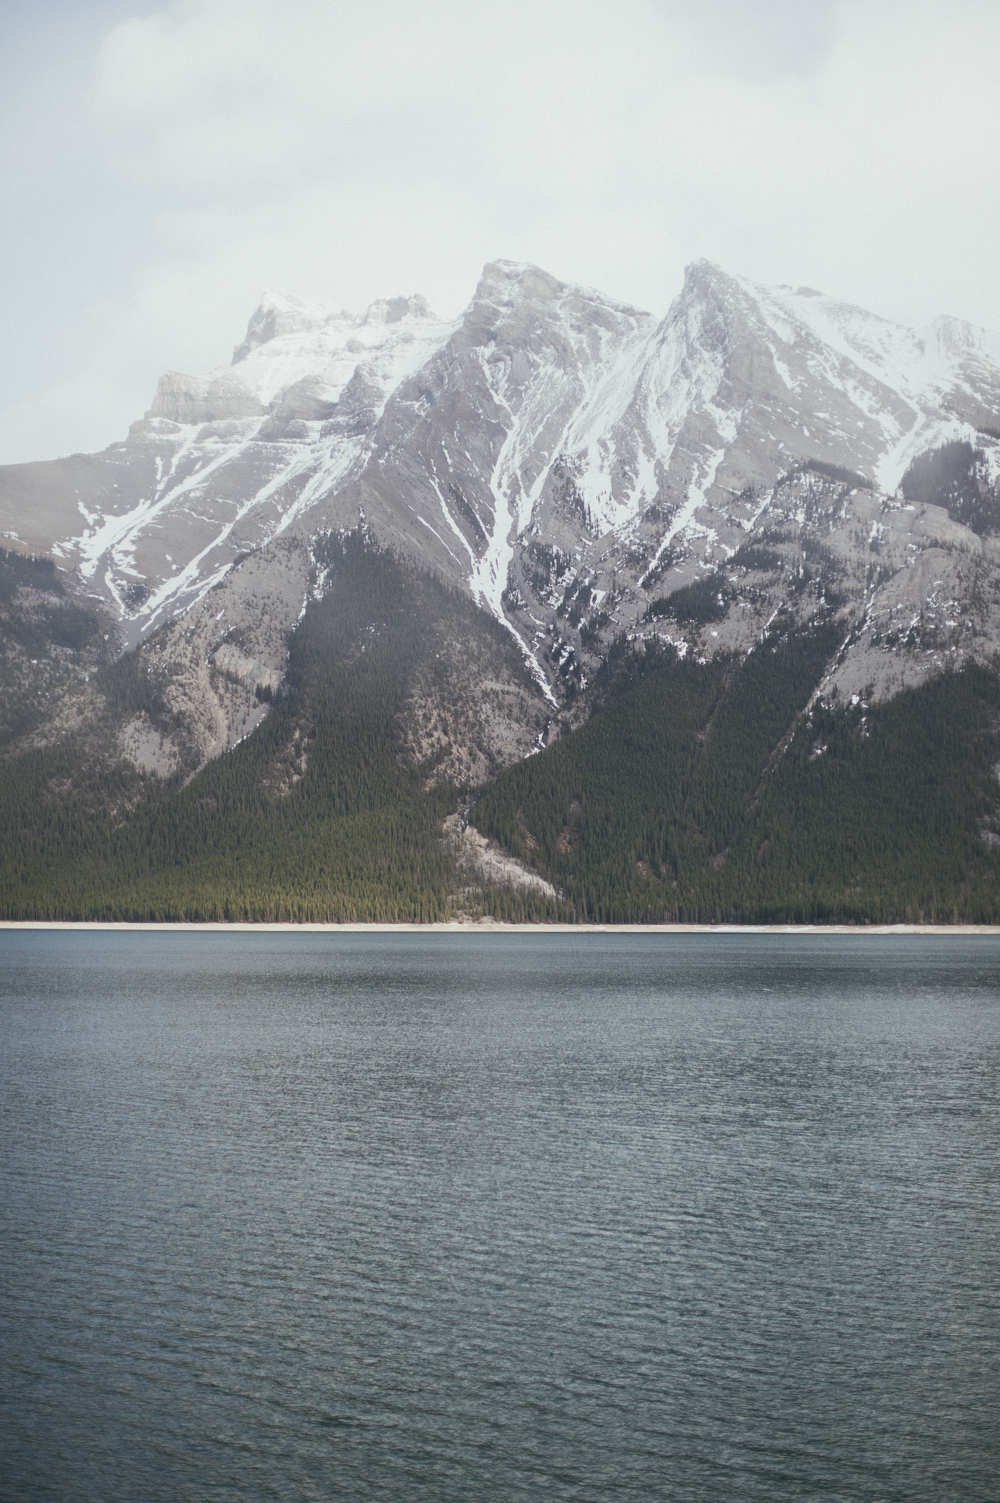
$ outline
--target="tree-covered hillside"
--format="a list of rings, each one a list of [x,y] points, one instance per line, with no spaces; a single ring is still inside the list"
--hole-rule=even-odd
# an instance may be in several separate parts
[[[972,664],[877,705],[814,700],[816,687],[840,644],[843,626],[829,614],[804,627],[782,614],[747,658],[721,653],[711,660],[619,639],[589,692],[594,711],[583,724],[478,788],[450,772],[479,721],[458,729],[470,691],[455,699],[456,661],[473,675],[478,711],[525,672],[516,646],[502,626],[458,593],[355,536],[326,539],[316,556],[327,583],[292,635],[285,679],[259,728],[187,781],[182,771],[165,784],[124,759],[101,759],[83,733],[0,761],[0,915],[11,918],[162,920],[436,920],[462,911],[512,919],[591,921],[1000,921],[1000,828],[995,767],[1000,759],[1000,676]],[[472,824],[548,879],[562,897],[481,882],[443,837],[443,818],[475,796]],[[141,714],[153,727],[172,713],[135,653],[97,672],[111,721]]]
[[[87,681],[87,677],[113,656],[118,636],[108,615],[79,591],[73,593],[51,559],[30,557],[0,547],[0,752],[18,738],[31,734],[52,712],[53,705],[68,688]]]
[[[990,467],[983,449],[973,447],[967,440],[947,443],[917,455],[900,480],[900,489],[906,500],[943,506],[953,519],[981,536],[990,536],[1000,531],[1000,489],[991,479]]]
[[[579,918],[602,922],[936,922],[1000,920],[1000,864],[994,827],[998,788],[994,767],[1000,757],[1000,678],[972,664],[877,706],[807,703],[837,639],[832,623],[782,638],[772,632],[744,662],[679,660],[672,651],[633,655],[622,645],[607,671],[603,702],[586,725],[538,756],[505,771],[476,804],[472,817],[479,830],[498,839],[560,887]]]
[[[324,597],[310,605],[291,640],[284,690],[257,731],[183,785],[141,777],[128,762],[81,771],[82,746],[71,738],[50,749],[23,754],[4,765],[0,782],[0,915],[8,917],[194,920],[433,920],[445,916],[457,883],[456,865],[441,841],[441,821],[457,804],[461,791],[448,783],[434,786],[435,767],[445,748],[420,760],[408,740],[406,708],[415,683],[440,670],[450,640],[477,643],[487,664],[495,654],[513,658],[515,672],[522,672],[516,647],[496,622],[430,575],[404,568],[389,555],[354,537],[328,539],[318,560],[328,574]],[[125,713],[165,714],[134,653],[107,669],[109,698]],[[513,916],[550,911],[546,903],[499,894],[496,903]]]

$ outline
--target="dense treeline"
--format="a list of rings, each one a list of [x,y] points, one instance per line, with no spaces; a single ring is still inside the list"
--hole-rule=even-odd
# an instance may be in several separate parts
[[[720,570],[674,590],[669,595],[655,599],[648,605],[644,619],[654,619],[670,615],[679,622],[705,625],[725,617],[730,594],[725,577]]]
[[[101,631],[98,614],[70,598],[51,559],[22,555],[0,547],[0,620],[2,624],[4,645],[15,643],[28,652],[46,653],[54,646],[75,649],[86,646]],[[20,592],[26,592],[26,603],[20,611],[13,610]]]
[[[644,616],[645,621],[669,616],[682,625],[703,626],[725,618],[731,601],[738,595],[736,580],[745,577],[745,571],[773,572],[782,568],[782,558],[773,547],[756,543],[744,543],[730,557],[724,569],[717,569],[650,602]]]
[[[51,695],[65,687],[68,682],[98,668],[110,651],[104,634],[109,625],[89,602],[72,596],[51,559],[30,557],[0,547],[0,750],[32,732],[51,710]]]
[[[1000,677],[973,664],[873,707],[810,701],[842,634],[834,620],[796,629],[786,612],[745,660],[719,654],[712,662],[618,640],[590,690],[596,707],[586,724],[504,773],[478,798],[472,821],[548,878],[562,895],[558,901],[507,887],[484,889],[457,867],[440,825],[468,790],[427,786],[429,764],[416,765],[402,733],[401,709],[417,672],[435,660],[444,634],[485,632],[513,652],[502,627],[432,577],[408,569],[357,537],[329,539],[319,563],[329,571],[327,593],[310,606],[291,640],[285,683],[256,732],[189,781],[163,785],[123,761],[112,767],[86,761],[74,741],[9,759],[0,774],[0,915],[12,918],[295,921],[436,920],[463,911],[509,920],[850,922],[1000,920],[1000,831],[995,766],[1000,758]],[[101,671],[107,698],[120,714],[167,715],[159,688],[134,654]]]
[[[971,665],[876,707],[817,707],[802,713],[835,642],[836,627],[830,625],[764,642],[740,665],[720,659],[703,664],[658,651],[619,664],[616,683],[586,726],[537,757],[505,772],[475,806],[473,820],[561,887],[580,919],[605,922],[994,922],[1000,920],[1000,856],[980,835],[996,807],[1000,682],[993,672]]]
[[[856,489],[873,490],[873,481],[866,476],[858,472],[836,464],[812,458],[805,461],[801,467],[804,471],[818,474]]]
[[[0,546],[0,603],[5,603],[11,599],[19,588],[25,587],[62,592],[53,560],[19,553]]]
[[[948,443],[924,452],[913,460],[900,481],[901,492],[908,501],[943,506],[952,518],[983,537],[1000,531],[1000,489],[990,481],[989,469],[984,451],[963,440]]]
[[[0,778],[0,915],[11,917],[128,920],[384,921],[441,919],[450,911],[457,873],[441,841],[441,821],[456,805],[460,792],[447,786],[425,792],[426,770],[415,767],[400,739],[398,713],[417,659],[427,651],[428,620],[445,614],[451,630],[494,629],[481,612],[430,577],[403,570],[391,557],[351,537],[330,540],[320,564],[330,570],[327,593],[310,606],[291,641],[285,691],[257,731],[182,787],[143,779],[125,762],[90,788],[81,780],[72,744],[16,758]],[[109,692],[123,710],[160,710],[156,687],[133,655],[107,670]],[[507,917],[547,916],[553,905],[501,889],[486,901],[490,910]],[[73,777],[77,791],[71,799],[59,795]],[[480,912],[483,900],[473,892],[470,905]]]
[[[862,705],[819,709],[801,725],[775,767],[738,849],[734,851],[705,898],[728,911],[753,912],[764,922],[1000,922],[1000,857],[989,839],[997,807],[996,765],[1000,751],[1000,681],[995,673],[971,663],[867,710]]]

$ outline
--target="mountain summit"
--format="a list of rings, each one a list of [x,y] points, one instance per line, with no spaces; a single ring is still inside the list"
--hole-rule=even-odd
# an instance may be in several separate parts
[[[9,707],[34,695],[33,737],[49,742],[94,713],[97,662],[126,650],[156,682],[166,719],[140,707],[116,730],[118,752],[151,776],[198,768],[248,735],[288,685],[290,634],[330,586],[329,539],[355,536],[454,591],[493,622],[472,665],[452,642],[410,703],[407,744],[436,759],[434,778],[473,782],[559,737],[591,713],[590,692],[623,642],[691,661],[745,661],[776,626],[834,641],[811,690],[818,700],[886,700],[968,660],[990,666],[1000,644],[1000,337],[949,317],[914,331],[807,287],[762,287],[701,260],[690,265],[675,301],[661,318],[522,262],[489,262],[462,317],[444,322],[419,294],[380,299],[359,315],[276,291],[265,293],[231,362],[199,377],[170,371],[125,439],[102,452],[0,469],[0,533],[9,551],[54,559],[60,591],[94,622],[82,656],[51,643],[24,649],[12,627],[3,678]]]

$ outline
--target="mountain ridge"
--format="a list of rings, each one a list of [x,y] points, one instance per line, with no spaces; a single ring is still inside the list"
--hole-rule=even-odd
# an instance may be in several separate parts
[[[1000,338],[948,317],[915,332],[809,288],[766,288],[696,261],[662,318],[522,262],[490,261],[459,319],[439,320],[419,294],[377,301],[360,315],[281,292],[264,295],[230,364],[198,377],[169,372],[126,439],[101,453],[0,469],[0,534],[6,547],[57,561],[60,597],[13,587],[0,676],[0,714],[11,727],[10,756],[74,741],[106,769],[128,764],[141,787],[171,789],[257,733],[286,692],[294,633],[334,586],[327,559],[335,540],[354,539],[456,592],[474,613],[396,707],[392,744],[430,789],[446,781],[465,800],[509,767],[546,750],[587,723],[604,668],[620,647],[698,664],[746,662],[780,639],[827,644],[799,716],[850,703],[878,704],[970,663],[993,673],[1000,651]],[[39,642],[39,625],[78,609],[86,614],[87,652]],[[40,684],[29,723],[16,715],[32,680]],[[116,657],[126,678],[105,671]]]
[[[775,480],[786,463],[809,456],[859,469],[890,492],[917,449],[969,434],[975,419],[996,411],[1000,394],[1000,341],[955,320],[937,320],[934,341],[807,289],[761,289],[704,261],[691,263],[679,296],[663,319],[556,279],[526,263],[490,262],[465,313],[451,324],[435,319],[415,296],[389,320],[387,301],[353,317],[285,296],[262,298],[233,364],[197,378],[168,372],[150,408],[124,442],[97,456],[49,462],[84,470],[71,478],[78,528],[64,512],[46,521],[46,501],[70,479],[48,472],[53,484],[35,488],[33,534],[22,536],[29,481],[42,479],[35,466],[7,467],[0,492],[6,541],[74,565],[110,599],[131,639],[204,591],[243,546],[262,547],[312,510],[334,512],[366,468],[398,457],[433,389],[450,396],[443,359],[478,381],[476,420],[519,418],[495,479],[506,494],[473,499],[471,516],[431,488],[418,521],[398,515],[388,520],[424,531],[413,543],[500,613],[511,530],[525,530],[553,465],[571,463],[575,488],[602,535],[634,528],[644,507],[690,498],[689,526],[702,502]],[[851,431],[816,391],[816,380],[838,357],[855,367]],[[173,548],[152,546],[174,511],[188,535]],[[796,372],[776,353],[790,338],[802,355]],[[82,494],[102,467],[107,473],[91,505]],[[123,592],[137,584],[147,593],[136,612]],[[761,411],[757,426],[736,420],[750,402]],[[195,515],[188,503],[192,492],[213,504]],[[446,482],[462,492],[461,466]],[[896,364],[891,385],[884,380],[890,355]],[[552,318],[552,305],[562,303],[569,316]],[[550,358],[538,369],[545,337]],[[844,380],[833,394],[845,406]],[[479,373],[461,361],[476,355]]]

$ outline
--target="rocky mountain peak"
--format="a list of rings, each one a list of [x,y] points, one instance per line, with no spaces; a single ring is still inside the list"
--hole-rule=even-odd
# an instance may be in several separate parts
[[[872,494],[889,495],[916,454],[1000,426],[1000,356],[990,336],[958,320],[940,319],[923,335],[810,288],[762,287],[703,259],[692,263],[668,314],[662,320],[525,262],[498,260],[485,265],[472,303],[457,323],[438,322],[420,294],[377,300],[361,317],[274,290],[261,298],[236,364],[199,377],[165,376],[147,424],[137,424],[127,444],[89,460],[86,482],[45,469],[8,479],[0,525],[36,551],[56,551],[107,597],[133,641],[200,605],[228,577],[247,581],[246,557],[261,570],[287,568],[287,619],[296,620],[311,576],[314,538],[365,522],[373,536],[421,561],[482,602],[521,642],[539,681],[570,677],[614,632],[638,629],[649,602],[711,575],[758,533],[809,534],[810,487],[832,487],[822,528],[843,533],[841,551],[860,581],[885,560],[926,554],[931,536],[975,552],[981,545],[944,514],[932,526],[898,505],[891,513],[894,544]],[[730,622],[732,647],[746,648],[754,615]],[[935,580],[945,578],[946,564],[927,558]]]
[[[670,741],[703,686],[705,715],[677,767],[681,781],[718,745],[722,770],[764,724],[745,789],[753,819],[770,768],[859,766],[879,702],[918,685],[970,661],[985,666],[995,715],[1000,627],[1000,339],[957,319],[939,318],[923,334],[807,287],[762,287],[704,260],[692,263],[667,316],[658,319],[523,262],[490,262],[462,319],[439,322],[419,294],[376,300],[361,317],[276,291],[264,294],[233,367],[163,377],[148,420],[103,453],[0,470],[0,539],[61,564],[0,559],[0,720],[6,699],[40,746],[77,724],[148,779],[185,777],[274,717],[266,798],[283,796],[323,761],[307,747],[358,668],[375,677],[379,707],[399,667],[392,757],[405,745],[427,779],[475,787],[585,719],[617,671],[671,675],[681,659],[679,712],[650,723],[645,686],[636,710],[642,789],[652,787],[648,749]],[[628,838],[624,869],[676,905],[675,868]],[[600,741],[612,808],[632,777],[614,742]],[[849,705],[852,756],[835,761],[831,716]],[[730,856],[730,814],[706,870],[713,882]],[[741,695],[722,743],[715,736],[728,683]],[[578,839],[575,813],[556,845],[569,858]],[[772,836],[745,846],[759,874]],[[980,844],[1000,846],[1000,805]],[[138,650],[119,670],[107,660],[127,644]],[[707,853],[701,824],[684,860]],[[993,749],[980,759],[984,787],[997,760]],[[730,785],[714,770],[702,790]]]
[[[531,263],[500,259],[485,264],[473,298],[472,307],[484,302],[500,308],[510,308],[530,300],[545,302],[552,301],[565,291],[567,285]]]
[[[234,365],[240,363],[256,348],[286,334],[303,333],[322,328],[332,321],[354,321],[354,316],[344,310],[335,310],[319,301],[302,298],[281,289],[265,290],[257,308],[250,318],[245,339],[234,349],[232,361]]]
[[[235,420],[262,416],[265,409],[251,391],[236,377],[224,370],[216,374],[198,377],[179,372],[168,372],[160,378],[156,395],[145,415],[146,420],[161,418],[176,424],[202,424],[215,421]]]
[[[684,270],[684,277],[679,300],[688,300],[714,295],[727,294],[731,295],[741,286],[743,279],[735,278],[727,273],[717,264],[706,258],[700,258],[687,264]]]
[[[980,356],[984,355],[995,360],[1000,358],[1000,335],[972,324],[968,321],[954,316],[938,315],[923,333],[923,341],[926,347],[935,353],[955,359],[961,359],[969,355]]]
[[[414,319],[438,321],[437,316],[431,309],[425,297],[416,293],[409,297],[399,296],[389,299],[379,299],[371,304],[360,322],[366,325],[389,324],[397,323],[407,319]]]

